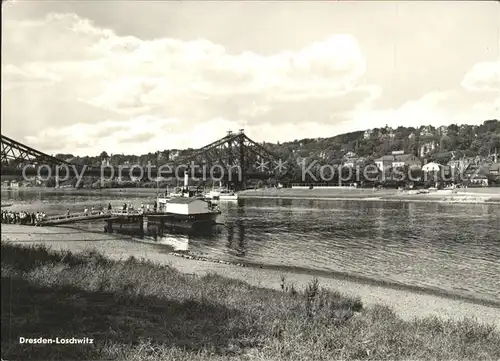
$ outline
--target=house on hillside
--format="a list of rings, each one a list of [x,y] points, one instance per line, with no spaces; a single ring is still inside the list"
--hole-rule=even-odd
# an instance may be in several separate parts
[[[434,135],[433,132],[433,127],[431,126],[424,126],[420,128],[420,137],[422,138],[431,137]]]
[[[437,145],[436,141],[432,140],[433,141],[428,141],[422,144],[420,144],[419,151],[418,150],[419,157],[423,157],[436,150],[437,146]]]
[[[440,126],[438,129],[438,131],[441,137],[442,136],[447,136],[448,132],[448,127],[446,126]]]
[[[479,165],[473,165],[467,170],[466,174],[466,178],[470,185],[481,186],[488,186],[488,178],[490,174],[490,169],[489,165],[483,164]]]
[[[463,178],[469,180],[471,184],[478,184],[487,185],[488,179],[491,175],[495,175],[495,173],[499,171],[497,163],[492,163],[483,161],[478,157],[467,159],[468,163],[465,169],[461,171]]]
[[[410,168],[420,168],[422,165],[421,159],[412,154],[406,154],[402,151],[396,151],[389,155],[385,155],[379,158],[374,161],[377,166],[379,170],[383,171],[389,168],[394,168],[407,166]]]
[[[374,131],[372,130],[374,129],[369,129],[371,130],[366,130],[363,134],[363,138],[366,139],[370,139]]]
[[[392,155],[385,155],[381,157],[374,160],[375,163],[380,171],[384,171],[384,170],[389,168],[392,167],[392,164],[394,160],[394,156]]]
[[[487,177],[493,175],[491,176],[496,176],[500,175],[500,163],[482,163],[478,165],[473,165],[468,168],[466,174],[470,176],[479,175]]]
[[[352,168],[356,167],[359,163],[361,159],[362,158],[358,157],[356,153],[352,152],[349,152],[345,154],[342,160],[342,165],[345,167]]]
[[[180,155],[181,154],[180,150],[170,150],[168,155],[168,159],[169,161],[173,161],[177,159]]]
[[[452,171],[456,173],[458,172],[462,172],[466,170],[469,167],[470,163],[468,160],[464,159],[461,159],[457,160],[453,160],[449,161],[447,165],[449,166]]]
[[[440,171],[443,167],[442,165],[434,162],[431,162],[426,164],[422,167],[422,171],[425,172],[436,172]]]
[[[101,166],[107,167],[110,166],[110,157],[106,155],[106,156],[103,157],[101,161]]]
[[[400,155],[395,155],[395,159],[393,163],[393,167],[396,167],[407,166],[410,168],[419,168],[423,165],[421,159],[413,154],[402,154]]]
[[[329,152],[327,151],[321,151],[318,156],[319,158],[324,160],[328,158]]]
[[[500,176],[500,163],[492,163],[490,166],[489,170],[489,174],[495,176]]]
[[[391,127],[387,126],[383,128],[382,128],[378,136],[383,139],[394,139],[395,137],[395,133],[393,129]]]

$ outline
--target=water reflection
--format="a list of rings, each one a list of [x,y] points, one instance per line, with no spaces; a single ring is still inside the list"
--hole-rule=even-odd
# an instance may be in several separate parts
[[[245,248],[245,226],[241,220],[237,221],[237,222],[227,225],[227,242],[226,246],[230,251],[231,249],[236,257],[244,258],[246,254]],[[237,238],[235,240],[235,234],[237,234]]]
[[[189,237],[184,235],[176,235],[174,236],[165,236],[157,237],[155,240],[158,244],[170,246],[174,251],[188,251],[189,249]]]

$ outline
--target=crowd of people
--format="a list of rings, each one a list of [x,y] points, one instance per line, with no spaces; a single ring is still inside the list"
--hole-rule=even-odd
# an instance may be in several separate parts
[[[1,210],[1,223],[13,224],[32,225],[38,225],[46,216],[45,212],[39,212],[33,213],[22,211],[18,212]]]
[[[145,213],[156,212],[157,208],[157,203],[155,202],[153,207],[152,210],[149,204],[147,204],[141,203],[139,209],[135,209],[133,205],[124,203],[122,207],[122,211],[125,212],[133,212],[137,211],[139,213]]]
[[[103,206],[97,208],[94,206],[92,206],[90,210],[90,212],[88,208],[84,208],[83,215],[87,216],[90,215],[97,215],[97,214],[101,215],[105,213],[105,207]],[[112,207],[111,204],[108,204],[107,210],[108,208],[108,213],[112,211]],[[70,215],[70,211],[68,207],[67,212],[68,217]]]
[[[28,225],[40,225],[47,216],[45,212],[39,212],[13,211],[1,210],[1,223]],[[90,208],[85,208],[82,213],[86,216],[95,215],[101,215],[106,213],[106,206],[101,206],[97,207],[93,206]],[[156,211],[156,201],[152,210],[149,205],[141,204],[140,208],[136,210],[140,213],[148,213],[152,211]],[[124,203],[122,207],[122,211],[136,211],[133,206],[134,205]],[[76,215],[70,211],[69,207],[65,212],[65,216],[69,218],[72,215]],[[107,212],[110,213],[113,211],[112,205],[109,203],[107,207]]]

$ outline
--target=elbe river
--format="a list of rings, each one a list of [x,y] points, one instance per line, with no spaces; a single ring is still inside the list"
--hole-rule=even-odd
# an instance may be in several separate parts
[[[223,225],[215,226],[212,233],[191,235],[169,234],[159,237],[150,231],[145,237],[136,236],[141,247],[152,247],[157,251],[187,250],[192,253],[220,260],[323,274],[331,274],[399,284],[491,301],[500,305],[500,204],[463,204],[388,202],[351,200],[257,199],[243,199],[233,203],[221,203],[222,214],[219,220]],[[89,205],[106,205],[110,202],[116,207],[126,202],[138,205],[155,202],[153,196],[124,195],[120,194],[102,195],[70,192],[66,193],[2,191],[2,202],[14,204],[13,209],[35,211],[43,209],[47,214],[61,214],[69,207],[73,211],[81,211]],[[82,229],[103,230],[104,221],[91,224],[78,225]],[[108,240],[92,245],[98,248],[106,248]],[[124,248],[131,242],[123,242]]]

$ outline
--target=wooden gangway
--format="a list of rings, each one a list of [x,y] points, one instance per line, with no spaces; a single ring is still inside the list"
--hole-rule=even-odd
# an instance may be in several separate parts
[[[141,212],[133,210],[134,211],[118,210],[112,210],[105,212],[89,212],[85,214],[81,212],[77,213],[73,213],[61,215],[47,216],[38,222],[37,224],[41,226],[47,226],[69,224],[110,218],[111,217],[137,216],[142,214]]]

